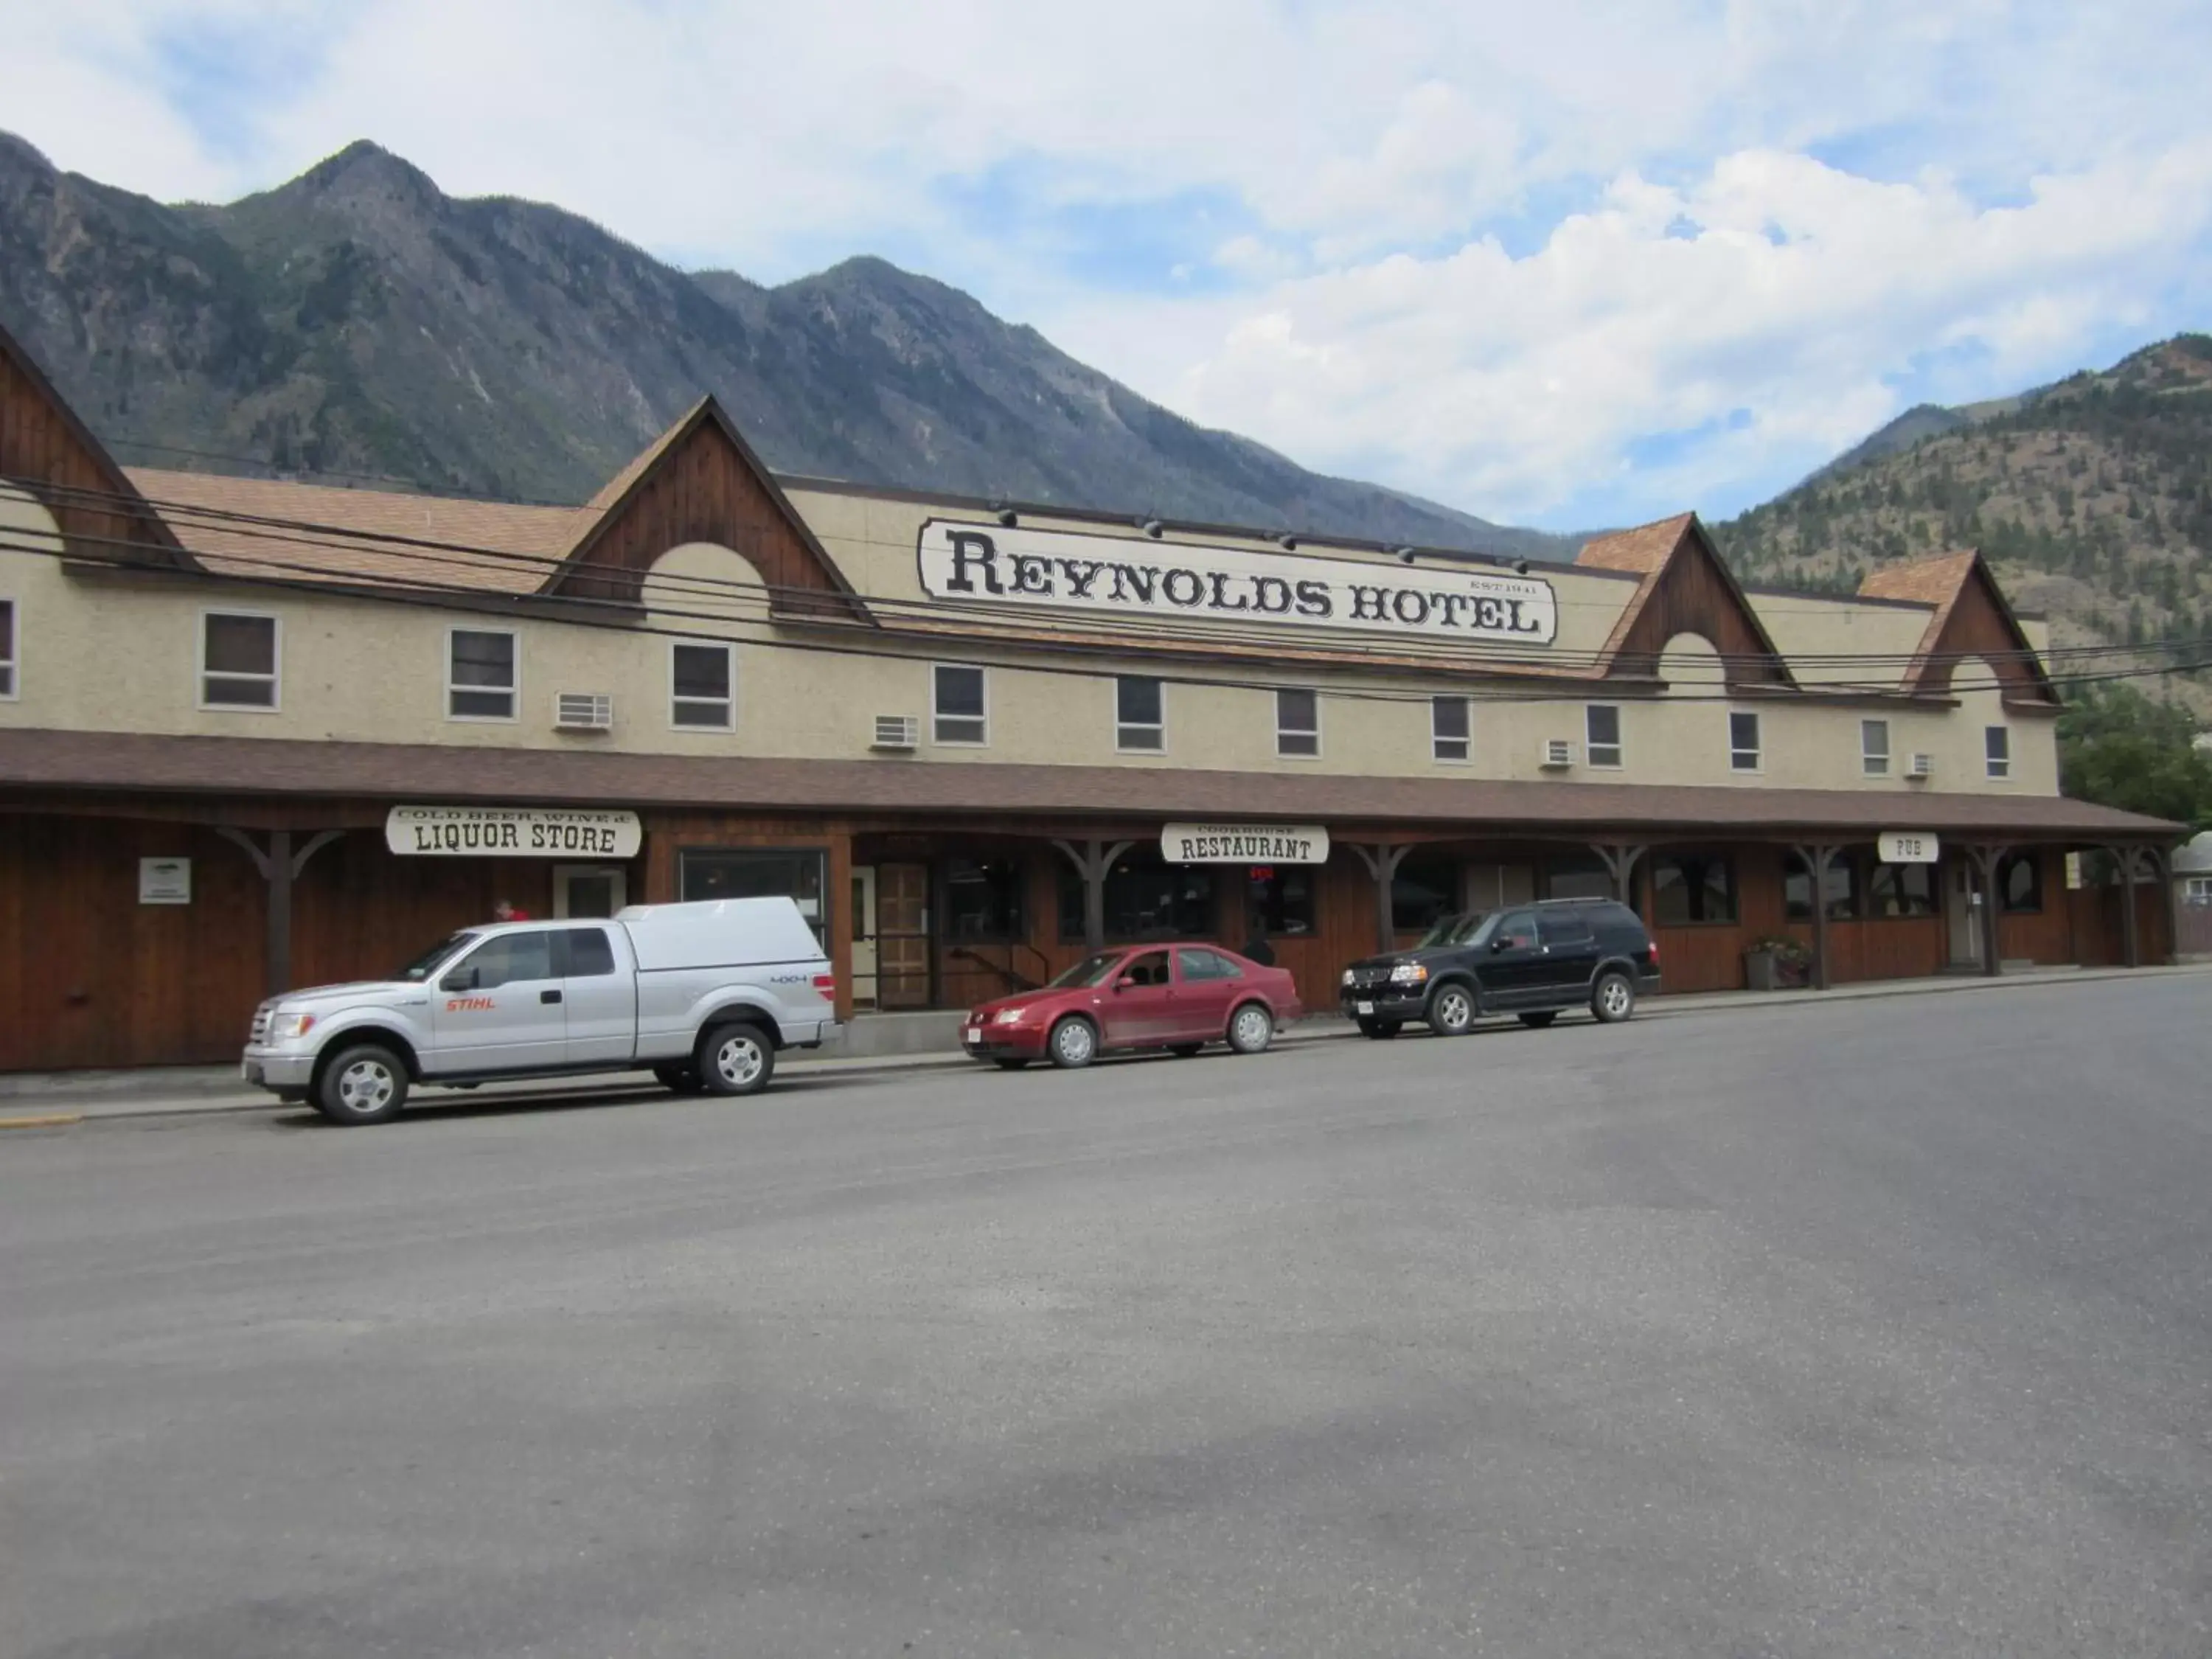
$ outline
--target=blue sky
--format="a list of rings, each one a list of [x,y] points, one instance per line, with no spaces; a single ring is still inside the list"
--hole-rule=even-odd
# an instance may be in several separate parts
[[[2158,0],[2096,8],[1990,0],[1613,0],[1530,7],[1419,0],[1350,5],[1250,0],[1036,7],[1028,0],[861,1],[809,8],[668,0],[619,8],[563,0],[84,0],[72,8],[12,7],[9,125],[66,167],[167,198],[224,199],[278,182],[359,137],[407,155],[454,194],[518,193],[561,204],[684,265],[729,267],[773,283],[866,252],[942,278],[1193,419],[1243,432],[1319,469],[1369,477],[1498,520],[1562,530],[1640,520],[1689,507],[1720,518],[1766,497],[1917,401],[1960,402],[2017,390],[2212,319],[2212,124],[2200,82],[2212,56],[2212,6]]]

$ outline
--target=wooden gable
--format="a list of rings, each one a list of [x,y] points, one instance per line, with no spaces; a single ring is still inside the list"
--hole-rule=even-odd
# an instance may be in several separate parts
[[[636,604],[652,564],[670,549],[690,543],[709,543],[729,548],[754,565],[766,586],[772,615],[867,621],[867,612],[849,583],[716,402],[708,397],[628,465],[589,504],[599,512],[541,592]]]
[[[1958,662],[1965,657],[1979,656],[1990,662],[2006,702],[2057,708],[2061,700],[2041,661],[1978,551],[1968,550],[1882,568],[1869,574],[1859,591],[1867,597],[1911,599],[1932,604],[1936,608],[1905,677],[1904,690],[1915,695],[1948,696]]]
[[[1582,550],[1576,562],[1588,567],[1633,572],[1643,579],[1606,643],[1601,659],[1606,678],[1654,678],[1667,643],[1679,634],[1693,634],[1708,641],[1723,658],[1724,680],[1730,688],[1790,689],[1795,682],[1784,661],[1693,514],[1594,540]]]
[[[34,495],[58,524],[69,551],[84,558],[148,562],[191,568],[192,562],[155,511],[59,395],[28,354],[4,329],[0,329],[0,480]]]

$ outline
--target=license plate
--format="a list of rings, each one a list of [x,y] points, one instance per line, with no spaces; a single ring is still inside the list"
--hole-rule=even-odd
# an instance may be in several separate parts
[[[1372,1001],[1362,1000],[1355,1004],[1356,1013],[1362,1017],[1371,1017],[1375,1011],[1375,1006]]]
[[[982,1040],[982,1034],[979,1030],[969,1029],[963,1031],[963,1040],[968,1045],[974,1046],[980,1045]]]

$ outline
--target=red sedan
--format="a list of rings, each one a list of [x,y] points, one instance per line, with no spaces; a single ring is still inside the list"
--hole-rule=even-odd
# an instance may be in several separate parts
[[[1068,1069],[1085,1066],[1101,1052],[1164,1048],[1181,1054],[1197,1054],[1207,1042],[1224,1042],[1238,1054],[1256,1054],[1268,1048],[1276,1027],[1304,1012],[1290,972],[1261,965],[1218,945],[1127,946],[1087,957],[1042,988],[984,1003],[972,1010],[963,1030],[963,1046],[970,1055],[1014,1070],[1041,1058]]]

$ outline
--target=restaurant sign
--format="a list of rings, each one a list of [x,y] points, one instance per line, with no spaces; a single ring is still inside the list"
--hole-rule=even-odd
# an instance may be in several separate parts
[[[1278,825],[1217,823],[1170,823],[1164,826],[1161,836],[1162,854],[1168,862],[1184,864],[1324,864],[1329,854],[1329,837],[1326,828],[1316,825]]]
[[[449,856],[586,856],[596,859],[625,860],[636,855],[642,838],[638,814],[626,810],[509,808],[468,806],[403,805],[390,808],[386,826],[387,846],[394,854]]]
[[[931,520],[919,532],[917,555],[921,586],[932,599],[978,606],[1071,611],[1113,615],[1148,623],[1164,620],[1389,635],[1434,642],[1459,640],[1546,647],[1557,637],[1557,602],[1551,583],[1480,565],[1442,560],[1420,567],[1016,527]]]

